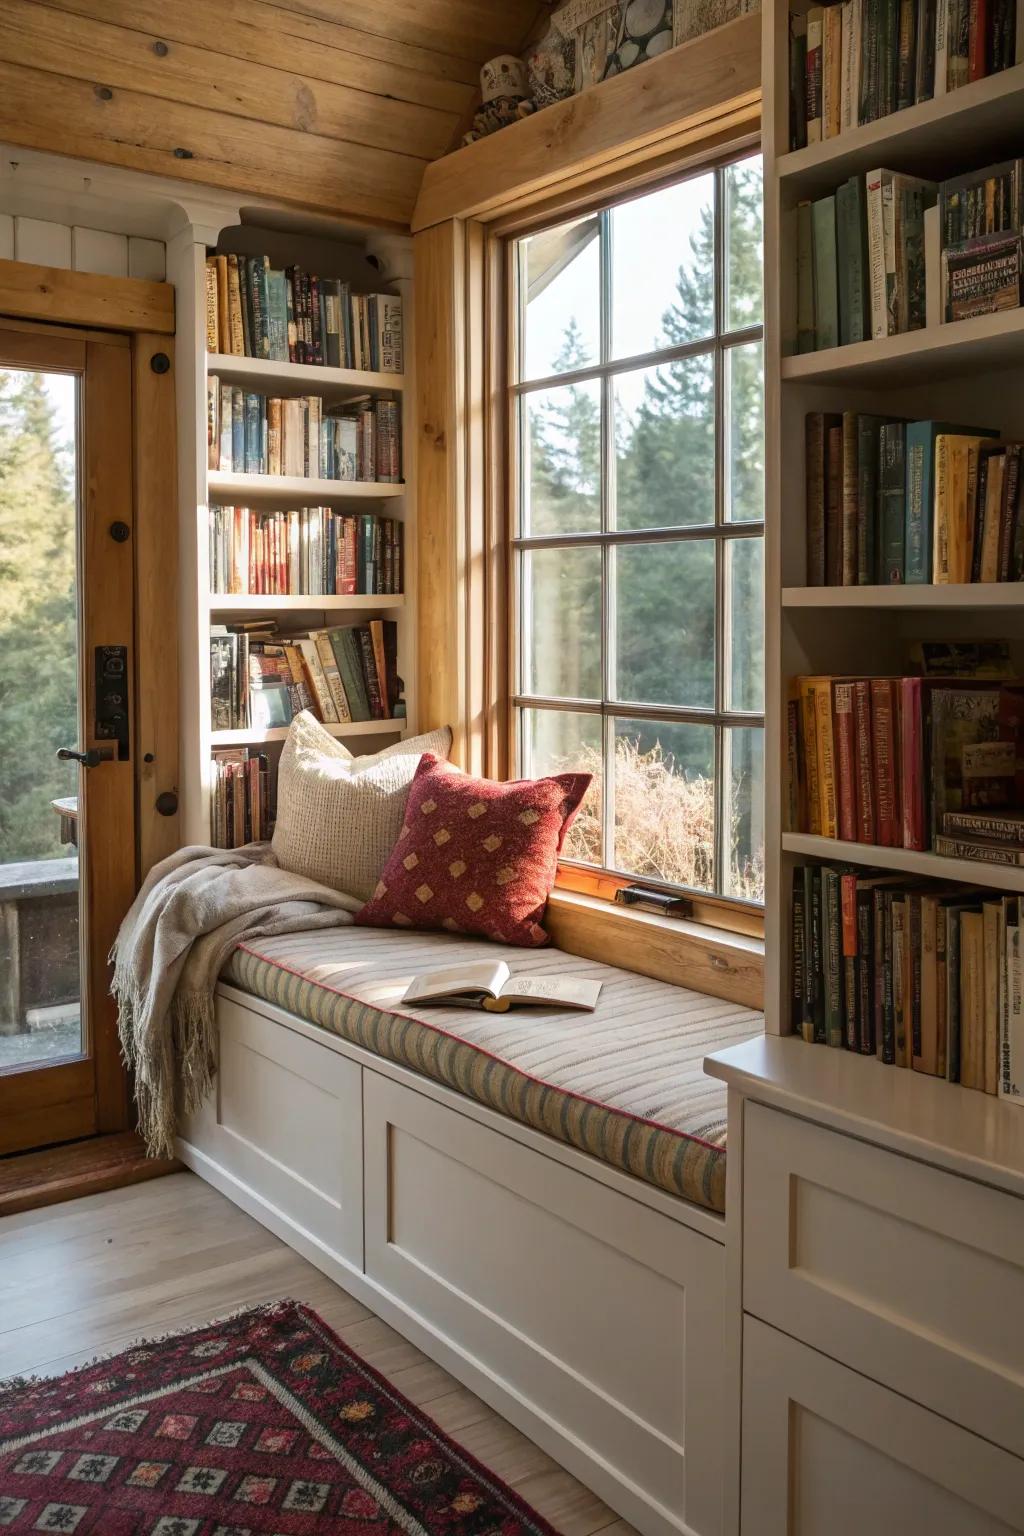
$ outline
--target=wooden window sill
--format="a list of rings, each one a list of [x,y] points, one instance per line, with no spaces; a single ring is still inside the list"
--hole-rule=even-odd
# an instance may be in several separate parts
[[[549,897],[545,924],[555,943],[563,950],[758,1009],[763,1007],[764,940],[683,919],[675,919],[617,907],[606,901],[557,888]]]

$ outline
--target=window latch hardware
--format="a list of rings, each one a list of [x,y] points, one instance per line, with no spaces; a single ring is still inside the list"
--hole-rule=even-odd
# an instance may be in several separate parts
[[[694,912],[689,898],[670,894],[640,885],[634,884],[616,889],[615,898],[617,903],[642,911],[675,918],[690,918]]]

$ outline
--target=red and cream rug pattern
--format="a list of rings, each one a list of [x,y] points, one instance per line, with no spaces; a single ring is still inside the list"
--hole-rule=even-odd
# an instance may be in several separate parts
[[[337,1536],[554,1536],[550,1526],[351,1351],[312,1310],[284,1300],[162,1341],[141,1343],[112,1358],[64,1376],[0,1389],[0,1533],[65,1533],[69,1536]]]

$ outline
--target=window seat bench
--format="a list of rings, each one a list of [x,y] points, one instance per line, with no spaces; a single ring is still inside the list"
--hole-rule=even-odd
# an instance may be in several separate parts
[[[754,1011],[554,950],[514,951],[453,936],[398,933],[352,927],[260,939],[234,952],[217,992],[218,1075],[210,1098],[182,1124],[177,1151],[183,1160],[503,1414],[646,1536],[722,1536],[727,1376],[730,1358],[725,1335],[725,1105],[722,1088],[702,1071],[704,1055],[762,1032],[762,1016]],[[519,972],[582,974],[604,982],[598,1009],[591,1013],[404,1008],[400,1000],[411,976],[466,960],[501,955]]]
[[[355,928],[288,935],[237,949],[225,976],[248,993],[275,1004],[379,1056],[393,1061],[683,1198],[716,1211],[724,1211],[726,1118],[724,1088],[701,1070],[704,1055],[763,1033],[763,1016],[750,1009],[547,948],[526,951],[443,935],[398,933]],[[455,1008],[409,1009],[400,998],[413,976],[450,966],[500,958],[519,975],[574,974],[603,981],[602,993],[593,1014],[531,1009],[499,1014]]]

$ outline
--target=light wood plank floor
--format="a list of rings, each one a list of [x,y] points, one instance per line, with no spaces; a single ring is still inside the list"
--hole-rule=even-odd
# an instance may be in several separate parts
[[[56,1375],[101,1354],[118,1351],[134,1340],[202,1323],[239,1308],[288,1295],[311,1306],[359,1353],[566,1536],[635,1536],[634,1530],[535,1445],[384,1322],[200,1179],[186,1172],[0,1220],[0,1379],[15,1374]]]

